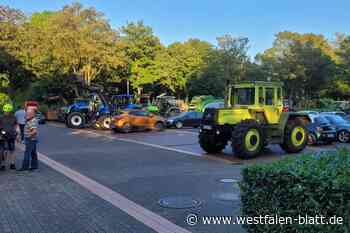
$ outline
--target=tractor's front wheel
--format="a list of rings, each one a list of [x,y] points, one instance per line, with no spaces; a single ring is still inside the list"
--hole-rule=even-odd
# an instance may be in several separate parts
[[[218,153],[222,151],[226,146],[227,143],[220,142],[211,135],[203,133],[199,135],[199,143],[201,147],[205,152],[210,153]]]
[[[252,120],[245,120],[240,123],[236,125],[233,133],[232,134],[232,145],[233,153],[240,158],[245,159],[250,159],[256,157],[260,153],[263,148],[264,144],[264,140],[262,130],[260,126],[256,121]]]
[[[308,141],[308,134],[307,130],[303,124],[298,120],[294,120],[288,121],[285,130],[283,143],[281,144],[281,148],[288,153],[298,153],[302,151],[306,146]]]
[[[103,116],[98,119],[98,123],[101,128],[101,129],[106,130],[107,130],[111,129],[111,125],[110,127],[111,121],[111,117],[109,116]]]

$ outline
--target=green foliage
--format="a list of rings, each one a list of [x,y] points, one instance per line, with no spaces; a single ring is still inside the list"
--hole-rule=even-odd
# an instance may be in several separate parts
[[[304,232],[313,233],[342,233],[350,231],[350,158],[349,151],[344,148],[336,152],[330,152],[318,154],[308,154],[298,157],[292,157],[284,159],[268,164],[245,167],[242,171],[243,180],[240,184],[241,191],[242,211],[242,215],[247,216],[274,216],[298,218],[299,215],[304,216],[306,215],[311,216],[321,215],[327,217],[337,216],[343,218],[343,225],[300,225],[296,224],[288,225],[244,225],[249,233],[282,233],[286,232],[291,233],[300,233]]]
[[[40,104],[39,107],[39,109],[38,110],[45,115],[46,115],[49,110],[49,109],[48,105],[44,104]]]
[[[261,63],[266,77],[270,77],[272,80],[276,79],[284,82],[285,84],[286,92],[293,102],[298,102],[320,96],[320,91],[325,88],[336,72],[336,62],[338,61],[338,57],[335,53],[331,45],[322,35],[308,34],[303,34],[288,32],[282,32],[277,34],[273,47],[265,51],[264,53],[257,56],[257,60]]]
[[[140,94],[145,91],[164,92],[188,99],[196,95],[213,95],[221,97],[225,95],[228,82],[235,82],[243,80],[279,80],[284,82],[287,96],[296,103],[302,104],[319,97],[331,97],[338,100],[350,97],[350,36],[338,34],[336,43],[332,44],[321,35],[286,32],[278,33],[272,47],[256,57],[255,63],[251,62],[247,54],[249,39],[242,37],[234,37],[228,34],[217,38],[217,47],[198,39],[192,39],[182,42],[176,42],[168,46],[162,45],[158,37],[153,32],[152,28],[146,25],[142,21],[130,22],[118,29],[113,29],[103,14],[95,9],[86,7],[78,3],[73,3],[57,11],[34,12],[29,18],[19,10],[0,5],[0,77],[1,91],[14,98],[19,98],[13,94],[20,90],[29,89],[33,91],[32,98],[39,99],[53,93],[67,99],[79,94],[80,83],[101,85],[106,89],[123,89],[127,79],[133,90]]]
[[[10,103],[11,101],[8,95],[4,93],[1,93],[0,91],[0,109],[2,109],[2,106],[7,103]]]

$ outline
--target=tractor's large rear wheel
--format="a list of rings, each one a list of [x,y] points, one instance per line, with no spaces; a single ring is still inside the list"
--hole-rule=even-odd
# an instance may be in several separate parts
[[[78,112],[72,112],[74,113],[70,113],[67,118],[67,126],[70,128],[83,128],[85,124],[85,118],[83,114]]]
[[[222,151],[226,146],[227,143],[222,143],[224,142],[220,141],[211,135],[205,133],[201,133],[199,136],[199,143],[201,147],[205,152],[210,153],[218,153]]]
[[[308,133],[305,127],[300,120],[296,119],[287,122],[287,125],[285,129],[283,143],[280,145],[282,149],[288,153],[298,153],[302,151],[306,146],[308,141]]]
[[[262,130],[258,122],[254,120],[245,120],[240,123],[236,125],[234,131],[232,135],[232,145],[233,153],[240,158],[244,159],[248,159],[256,157],[260,153],[263,148],[264,144],[264,139]]]

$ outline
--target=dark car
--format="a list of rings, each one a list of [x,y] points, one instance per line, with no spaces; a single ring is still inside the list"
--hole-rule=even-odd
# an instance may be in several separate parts
[[[349,142],[350,138],[350,122],[338,115],[332,114],[323,114],[323,115],[331,124],[336,129],[337,133],[337,140],[340,142],[344,143]]]
[[[336,129],[332,125],[326,118],[322,116],[318,116],[318,117],[313,118],[312,123],[308,124],[307,128],[309,132],[308,144],[311,145],[324,143],[325,144],[329,144],[335,142],[337,139]]]
[[[167,121],[167,127],[175,127],[179,129],[179,128],[186,127],[199,127],[201,123],[201,121],[203,114],[202,112],[190,111],[188,112],[184,112],[179,115],[172,117],[168,118]]]

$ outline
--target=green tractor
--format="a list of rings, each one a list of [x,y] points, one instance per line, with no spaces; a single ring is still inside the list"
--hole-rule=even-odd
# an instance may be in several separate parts
[[[303,150],[306,146],[308,137],[308,133],[305,127],[310,121],[309,117],[304,114],[292,112],[283,112],[283,106],[282,83],[274,82],[268,82],[255,81],[251,82],[245,82],[230,86],[227,103],[227,107],[215,109],[211,108],[206,109],[203,115],[199,138],[199,142],[202,149],[209,153],[218,153],[224,149],[230,140],[233,153],[240,158],[247,159],[255,157],[261,152],[263,148],[269,144],[279,144],[283,150],[289,153],[297,153]]]

